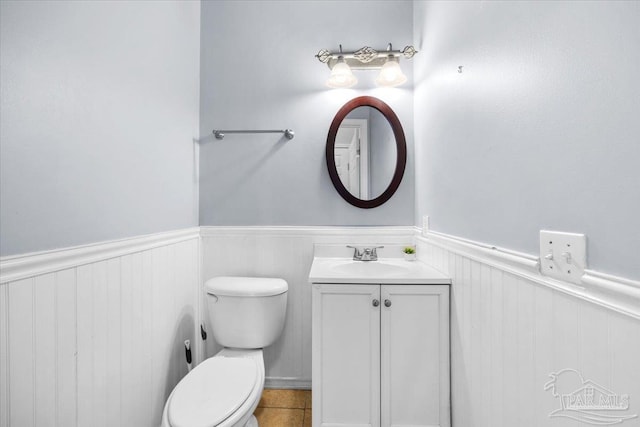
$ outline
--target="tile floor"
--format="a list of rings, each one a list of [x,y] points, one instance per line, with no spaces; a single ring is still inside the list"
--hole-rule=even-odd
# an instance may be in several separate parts
[[[257,408],[254,413],[259,423],[260,427],[311,427],[311,390],[305,390],[265,389]]]

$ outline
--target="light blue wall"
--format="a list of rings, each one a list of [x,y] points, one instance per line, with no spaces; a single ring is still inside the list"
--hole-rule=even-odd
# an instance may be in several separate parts
[[[203,138],[215,128],[238,129],[293,128],[296,133],[295,139],[287,141],[276,135],[228,136],[222,142],[209,137],[201,144],[200,221],[201,225],[410,225],[414,221],[413,152],[413,91],[410,83],[396,89],[378,89],[373,82],[377,72],[358,72],[359,84],[352,89],[332,90],[324,85],[330,70],[313,56],[322,48],[337,50],[339,43],[346,50],[355,50],[365,45],[383,49],[391,42],[400,49],[412,42],[412,3],[408,1],[280,1],[276,2],[214,1],[202,3],[201,88],[200,130]],[[332,185],[326,168],[325,151],[327,132],[335,114],[348,100],[361,95],[376,96],[388,103],[397,113],[404,127],[409,145],[407,170],[399,190],[389,202],[379,208],[364,210],[351,206],[341,198]],[[412,64],[403,61],[404,71],[412,82]]]
[[[429,2],[415,1],[414,8],[415,43],[421,52],[415,60],[416,222],[427,213],[434,230],[529,253],[538,254],[538,230],[547,229],[586,233],[588,240],[588,262],[591,269],[640,279],[640,81],[637,74],[640,67],[640,2]],[[462,74],[457,73],[457,66],[464,65]]]
[[[201,225],[385,225],[418,223],[428,213],[434,230],[536,254],[539,228],[587,233],[590,268],[640,278],[640,178],[636,169],[640,155],[640,87],[636,74],[640,60],[640,5],[636,2],[323,2],[204,2],[201,7],[197,2],[2,2],[1,6],[0,215],[0,254],[11,255],[198,225],[197,148],[190,139],[197,134],[205,136],[214,128],[294,128],[297,138],[286,142],[273,135],[237,136],[218,141],[206,137],[201,147]],[[386,205],[363,211],[345,203],[333,189],[326,170],[324,152],[327,130],[336,111],[349,99],[362,95],[378,96],[394,108],[405,128],[409,151],[407,170],[399,191]],[[390,41],[400,48],[413,42],[420,51],[412,67],[402,61],[410,83],[398,89],[378,89],[373,83],[375,73],[359,72],[360,83],[352,90],[329,90],[322,85],[329,71],[313,57],[320,48],[384,47]],[[414,158],[417,165],[414,208]],[[411,84],[416,73],[415,96]]]
[[[26,2],[1,1],[0,65],[1,100],[0,123],[0,254],[7,255],[44,250],[188,227],[197,225],[197,156],[192,139],[198,132],[200,6],[198,2],[110,2],[48,1]]]

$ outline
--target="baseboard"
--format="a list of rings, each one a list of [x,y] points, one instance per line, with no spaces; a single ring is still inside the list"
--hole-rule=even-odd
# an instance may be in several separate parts
[[[310,390],[312,384],[311,380],[307,380],[298,378],[278,377],[267,377],[265,380],[265,388],[270,389],[297,389]]]

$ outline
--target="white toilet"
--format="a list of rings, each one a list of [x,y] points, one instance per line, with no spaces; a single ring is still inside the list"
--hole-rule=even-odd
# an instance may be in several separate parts
[[[285,320],[288,285],[282,278],[215,277],[205,283],[210,323],[216,342],[225,347],[214,356],[202,362],[184,377],[176,386],[165,404],[161,427],[257,427],[258,423],[253,414],[263,392],[265,373],[262,348],[271,345],[281,334]]]

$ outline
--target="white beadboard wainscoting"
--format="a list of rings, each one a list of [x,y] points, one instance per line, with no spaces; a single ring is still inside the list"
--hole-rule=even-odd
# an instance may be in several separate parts
[[[607,415],[633,415],[640,413],[640,283],[587,270],[580,286],[545,278],[538,273],[536,257],[510,252],[428,231],[424,237],[416,237],[418,258],[452,277],[451,310],[452,424],[456,426],[491,427],[590,426],[569,418],[549,417],[551,412],[561,407],[560,399],[544,388],[551,374],[566,369],[573,369],[579,372],[585,382],[590,381],[618,395],[629,395],[629,411],[609,411]],[[574,374],[573,382],[558,386],[558,394],[569,394],[582,386]],[[623,421],[622,426],[639,426],[640,418]]]
[[[61,426],[159,426],[165,400],[173,387],[187,372],[183,343],[184,339],[192,339],[195,362],[203,360],[198,328],[200,315],[199,228],[181,230],[61,250],[3,258],[0,263],[0,427]]]
[[[313,258],[314,243],[373,244],[409,244],[413,241],[414,227],[215,227],[201,226],[203,264],[202,269],[203,280],[216,276],[226,275],[280,277],[286,280],[289,285],[286,322],[282,336],[273,346],[265,349],[266,387],[311,388],[311,286],[308,282],[308,275]],[[217,346],[211,338],[207,343],[206,355],[211,356],[218,350]]]
[[[452,425],[523,427],[586,425],[567,418],[549,418],[549,413],[560,407],[560,400],[544,389],[550,374],[568,368],[616,394],[629,396],[629,414],[640,414],[640,283],[587,270],[582,285],[573,285],[540,276],[537,257],[502,250],[429,231],[423,237],[412,227],[202,227],[0,260],[0,427],[33,426],[156,426],[160,421],[162,408],[171,389],[187,373],[182,342],[191,338],[195,365],[218,350],[210,332],[205,346],[199,338],[198,324],[207,322],[203,283],[207,278],[223,275],[283,277],[289,285],[287,321],[281,338],[265,352],[267,387],[308,388],[311,384],[311,287],[307,280],[315,244],[417,244],[419,259],[452,276],[451,313]],[[637,417],[621,425],[639,425]]]

